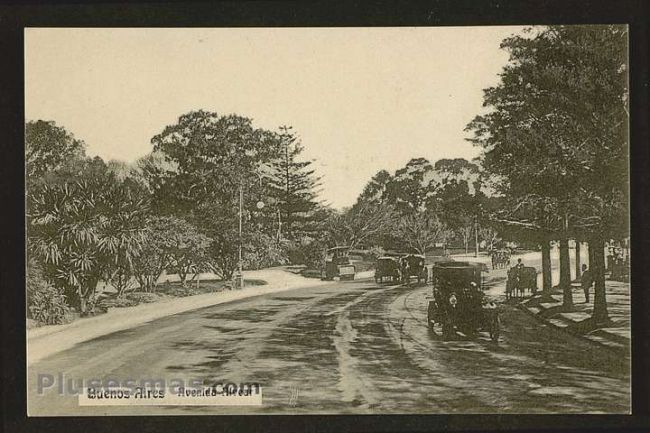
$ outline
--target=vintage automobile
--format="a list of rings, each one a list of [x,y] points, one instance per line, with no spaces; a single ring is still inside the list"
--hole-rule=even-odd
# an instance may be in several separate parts
[[[336,276],[341,280],[352,280],[354,279],[356,267],[350,263],[349,254],[349,247],[345,246],[339,246],[327,250],[324,268],[321,272],[321,278],[325,280],[333,280]]]
[[[515,297],[519,298],[525,295],[526,291],[530,291],[531,295],[535,295],[538,289],[537,284],[537,271],[535,267],[515,266],[509,269],[507,274],[506,289],[506,300]]]
[[[481,330],[488,331],[491,341],[498,342],[499,335],[499,311],[497,305],[486,300],[482,291],[482,282],[481,273],[484,268],[481,264],[451,261],[435,263],[432,270],[433,296],[428,305],[428,312],[427,317],[430,330],[436,334],[436,325],[441,325],[443,338],[448,339],[454,338],[459,330],[467,337],[475,336]]]
[[[417,277],[418,283],[422,282],[427,283],[428,279],[428,271],[425,265],[425,256],[417,254],[407,254],[400,259],[402,278],[403,282],[407,284],[410,282],[411,277]]]
[[[383,283],[385,279],[387,279],[392,282],[400,281],[401,277],[400,264],[398,259],[394,257],[387,256],[377,257],[375,268],[375,281],[378,283]]]

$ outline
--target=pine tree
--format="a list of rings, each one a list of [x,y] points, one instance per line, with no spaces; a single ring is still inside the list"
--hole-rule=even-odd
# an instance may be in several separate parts
[[[280,226],[279,231],[280,235],[290,238],[294,236],[296,231],[301,229],[295,226],[309,222],[313,213],[318,207],[317,194],[321,178],[315,175],[315,171],[311,168],[312,160],[303,161],[297,160],[304,149],[298,137],[291,131],[291,127],[284,126],[280,128],[281,157],[272,163],[272,174],[268,185],[269,195],[273,198],[279,217]]]

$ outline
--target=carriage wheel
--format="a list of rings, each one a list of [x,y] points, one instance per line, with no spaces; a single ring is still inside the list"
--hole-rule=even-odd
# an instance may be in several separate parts
[[[447,320],[445,320],[442,325],[442,333],[443,339],[447,340],[451,340],[453,338],[454,334],[454,326]]]
[[[478,332],[477,331],[471,324],[467,324],[460,329],[462,333],[466,336],[471,339],[476,337]]]
[[[435,335],[437,335],[435,328],[435,322],[432,318],[428,318],[428,327],[429,331]]]

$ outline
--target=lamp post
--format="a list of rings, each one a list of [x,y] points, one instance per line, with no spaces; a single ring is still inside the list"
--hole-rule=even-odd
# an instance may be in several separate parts
[[[238,289],[242,289],[244,285],[243,268],[242,252],[243,238],[243,178],[240,178],[239,193],[239,223],[238,232],[239,236],[238,257],[238,270],[235,279],[234,286]],[[265,205],[263,201],[259,200],[257,203],[257,208],[262,209]],[[258,176],[260,184],[261,186],[262,176],[258,173],[256,173]]]
[[[238,257],[238,272],[236,276],[235,285],[237,289],[243,289],[243,274],[242,251],[242,231],[243,197],[243,180],[240,179],[239,198],[239,228],[238,232],[239,236]]]

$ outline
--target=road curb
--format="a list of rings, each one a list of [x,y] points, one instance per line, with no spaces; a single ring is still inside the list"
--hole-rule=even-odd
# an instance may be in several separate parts
[[[626,357],[630,357],[629,348],[622,344],[617,343],[611,339],[607,339],[618,346],[613,346],[592,338],[585,334],[573,331],[569,326],[565,327],[559,326],[553,323],[548,319],[540,317],[539,313],[530,310],[525,304],[528,301],[522,301],[515,306],[519,309],[533,317],[541,323],[565,333],[581,339],[584,341],[594,344],[611,352],[618,355],[622,355]],[[567,323],[577,324],[579,323],[566,318],[562,318],[561,320]],[[608,334],[605,331],[603,333]]]

